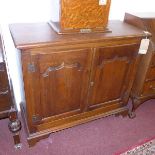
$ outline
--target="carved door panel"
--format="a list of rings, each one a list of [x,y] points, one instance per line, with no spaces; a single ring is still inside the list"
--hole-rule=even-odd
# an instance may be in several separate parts
[[[92,52],[88,49],[82,49],[84,50],[68,51],[46,54],[31,55],[31,67],[33,74],[30,79],[32,84],[33,90],[31,90],[33,94],[31,97],[31,101],[33,102],[32,116],[32,123],[36,123],[40,121],[46,121],[50,120],[50,121],[67,117],[80,113],[85,109],[86,98],[88,90],[90,69],[91,62],[92,56]],[[33,73],[33,66],[35,70]]]
[[[122,102],[122,103],[126,101],[129,95],[129,90],[130,92],[132,81],[133,83],[134,66],[136,61],[136,57],[139,46],[139,45],[134,44],[132,45],[124,45],[101,48],[96,49],[94,62],[93,67],[93,71],[90,85],[91,85],[90,89],[89,98],[89,108],[91,109],[102,106],[108,105],[114,103]]]

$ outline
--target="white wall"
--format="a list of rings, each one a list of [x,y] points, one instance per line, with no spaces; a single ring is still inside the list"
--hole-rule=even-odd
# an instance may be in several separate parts
[[[22,83],[19,82],[20,68],[17,60],[18,60],[14,46],[9,32],[8,25],[10,23],[14,23],[37,22],[48,21],[52,18],[54,21],[58,20],[59,16],[59,12],[58,8],[59,0],[0,0],[0,22],[2,30],[2,31],[5,41],[6,50],[10,68],[10,72],[13,82],[13,86],[15,91],[15,95],[16,101],[19,104],[22,99],[23,101],[25,95],[21,94],[22,87]],[[110,12],[110,19],[119,19],[123,20],[124,14],[124,13],[129,11],[132,12],[155,12],[155,9],[154,0],[112,0],[112,2]]]
[[[47,21],[52,18],[55,20],[58,19],[59,13],[58,8],[59,0],[0,0],[0,22],[3,23],[26,22],[30,22]],[[136,12],[143,11],[155,11],[155,9],[154,0],[112,0],[111,8],[110,13],[110,19],[122,19],[125,11],[132,11]]]
[[[0,0],[0,20],[3,22],[7,23],[22,22],[32,22],[45,21],[49,20],[49,19],[51,15],[51,11],[50,7],[51,3],[52,0]]]
[[[110,19],[120,19],[122,20],[124,16],[124,13],[127,12],[155,12],[155,0],[112,0],[112,3],[110,13]]]

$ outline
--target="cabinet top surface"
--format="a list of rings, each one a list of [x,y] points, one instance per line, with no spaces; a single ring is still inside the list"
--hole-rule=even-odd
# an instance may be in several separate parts
[[[104,33],[100,33],[76,34],[67,34],[63,35],[59,34],[59,35],[55,32],[53,30],[49,24],[48,23],[44,23],[22,24],[13,24],[9,25],[10,31],[12,35],[16,48],[21,49],[25,49],[39,47],[55,45],[65,45],[81,43],[95,42],[116,39],[123,39],[124,37],[129,38],[139,37],[143,37],[144,35],[143,31],[137,28],[123,22],[119,21],[109,21],[108,26],[108,28],[113,32]]]

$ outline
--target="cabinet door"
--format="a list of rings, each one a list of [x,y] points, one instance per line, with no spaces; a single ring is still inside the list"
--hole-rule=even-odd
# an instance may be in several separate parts
[[[89,80],[90,67],[91,63],[92,53],[89,49],[82,49],[84,50],[67,51],[47,54],[43,54],[31,55],[31,62],[29,72],[25,73],[25,85],[26,85],[25,89],[27,104],[29,110],[29,114],[33,123],[36,123],[40,121],[51,121],[62,118],[71,116],[81,112],[85,109],[86,98],[88,90]],[[30,111],[32,112],[30,115]]]
[[[133,80],[134,68],[136,61],[136,57],[139,46],[140,45],[134,44],[130,45],[123,45],[106,47],[96,49],[94,62],[93,66],[93,70],[91,78],[90,88],[89,99],[89,108],[92,109],[98,107],[109,105],[116,103],[123,103],[127,101]]]

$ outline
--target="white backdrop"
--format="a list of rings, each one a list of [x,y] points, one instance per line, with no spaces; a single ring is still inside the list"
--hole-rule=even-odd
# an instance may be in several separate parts
[[[51,19],[55,20],[54,21],[58,20],[59,16],[59,12],[58,8],[59,0],[0,0],[0,22],[3,36],[5,40],[5,44],[6,48],[8,63],[9,61],[10,74],[13,82],[13,86],[15,93],[15,98],[18,105],[24,98],[24,94],[20,93],[22,92],[22,82],[20,82],[20,70],[18,58],[16,54],[15,55],[16,51],[15,49],[9,32],[8,25],[8,24],[13,23],[18,23],[39,22],[48,21]],[[112,0],[109,19],[118,19],[123,20],[124,14],[126,12],[155,12],[155,7],[154,3],[155,0]]]
[[[50,18],[57,19],[59,15],[58,14],[58,8],[59,0],[0,0],[0,22],[3,23],[25,22],[31,22],[46,21],[50,19]],[[125,11],[132,11],[136,12],[147,11],[155,11],[155,0],[112,0],[111,8],[110,13],[110,19],[122,19]]]

